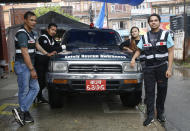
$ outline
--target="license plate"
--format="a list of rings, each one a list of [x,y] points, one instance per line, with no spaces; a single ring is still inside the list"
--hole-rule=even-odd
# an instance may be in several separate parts
[[[86,91],[105,91],[106,89],[106,80],[86,80]]]

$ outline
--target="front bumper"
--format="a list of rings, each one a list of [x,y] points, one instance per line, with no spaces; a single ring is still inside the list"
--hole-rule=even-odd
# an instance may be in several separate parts
[[[106,91],[101,91],[103,92],[107,92],[120,93],[136,91],[141,91],[142,89],[142,77],[143,79],[142,73],[138,73],[132,72],[124,74],[76,74],[58,73],[50,73],[50,71],[47,75],[47,80],[49,89],[50,88],[55,88],[56,90],[72,92],[87,92],[86,89],[86,80],[106,80]],[[66,83],[54,83],[54,80],[65,80],[68,82]],[[124,80],[137,80],[137,83],[125,83]]]

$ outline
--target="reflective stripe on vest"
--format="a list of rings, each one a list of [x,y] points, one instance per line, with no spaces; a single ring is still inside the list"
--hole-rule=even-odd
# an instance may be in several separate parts
[[[156,46],[161,46],[166,45],[166,42],[158,42],[157,41]]]
[[[166,54],[155,54],[155,57],[158,58],[163,58],[168,56],[168,53],[164,53]]]
[[[39,51],[36,51],[36,54],[43,55],[45,55]]]
[[[152,44],[144,44],[144,47],[152,47]]]
[[[35,51],[35,49],[28,49],[28,53],[34,53]],[[16,49],[16,53],[21,53],[23,52],[19,49]]]
[[[145,43],[148,44],[149,42],[148,41],[147,32],[144,36]]]
[[[161,41],[165,39],[165,36],[167,31],[162,31],[162,33],[160,39]]]
[[[16,32],[19,33],[17,32],[22,32],[22,31],[26,33],[28,36],[30,40],[35,40],[36,39],[35,35],[34,38],[31,37],[25,29],[20,29]],[[14,40],[18,41],[16,37],[15,36],[16,39]]]
[[[140,55],[141,60],[142,58],[146,58],[146,56],[144,55]]]
[[[156,59],[157,58],[163,58],[168,56],[168,53],[164,53],[166,54],[155,54]],[[153,55],[147,55],[149,56],[143,55],[141,55],[140,58],[143,59],[141,58],[151,59],[155,57]]]
[[[48,38],[48,42],[51,44],[49,45],[54,45],[54,40],[52,38],[52,43],[49,38],[46,34],[42,34],[44,35],[40,35],[46,37],[47,40]]]

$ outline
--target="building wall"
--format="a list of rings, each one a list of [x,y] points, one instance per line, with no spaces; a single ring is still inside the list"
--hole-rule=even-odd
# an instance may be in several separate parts
[[[29,4],[19,4],[9,5],[3,6],[4,17],[5,27],[5,28],[10,27],[10,26],[18,23],[22,23],[23,18],[20,16],[24,13],[23,12],[19,12],[22,14],[18,14],[20,13],[15,11],[19,8],[25,10],[31,10],[32,8],[36,8],[37,6],[37,4],[35,3],[31,3]],[[12,15],[11,17],[11,14],[15,14],[14,16]],[[17,19],[18,17],[18,21]]]
[[[62,3],[54,3],[50,2],[52,3],[30,3],[20,4],[8,5],[8,4],[4,6],[2,6],[3,8],[4,18],[5,28],[9,27],[16,24],[20,24],[23,23],[23,15],[25,12],[30,10],[30,11],[36,8],[36,7],[53,6],[53,5],[56,6],[61,6],[64,11],[64,13],[66,13],[72,15],[72,8],[70,7],[64,7],[65,3],[61,2]]]
[[[4,18],[2,10],[3,10],[2,6],[0,6],[0,60],[6,60],[4,61],[8,62],[8,56],[7,47],[6,40],[5,37],[6,39],[5,35],[5,31]]]

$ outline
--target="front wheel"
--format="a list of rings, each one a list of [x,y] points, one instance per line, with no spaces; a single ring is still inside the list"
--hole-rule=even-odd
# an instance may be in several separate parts
[[[63,97],[60,92],[58,92],[55,88],[51,87],[48,87],[48,92],[49,96],[48,94],[49,99],[49,103],[51,108],[61,108],[63,105]]]
[[[141,95],[142,95],[142,91],[138,91],[134,92],[131,92],[120,94],[120,98],[122,103],[124,106],[133,107],[139,104],[142,100]]]

